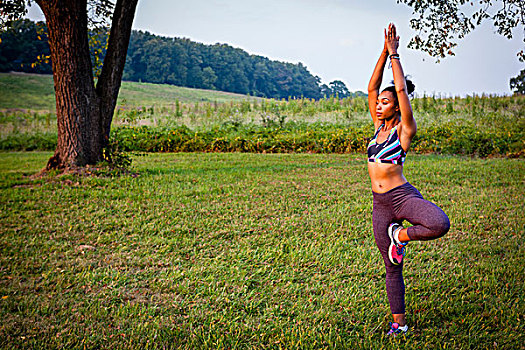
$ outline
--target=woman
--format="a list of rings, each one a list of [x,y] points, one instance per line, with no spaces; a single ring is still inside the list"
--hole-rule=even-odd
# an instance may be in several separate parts
[[[408,329],[405,318],[404,285],[402,271],[406,245],[411,241],[419,240],[423,241],[439,238],[448,232],[450,225],[447,215],[436,205],[423,199],[419,191],[408,182],[403,174],[403,163],[417,129],[409,98],[414,89],[414,85],[405,79],[398,52],[399,42],[395,26],[391,23],[385,31],[385,42],[383,51],[376,65],[368,87],[368,97],[369,107],[376,131],[368,146],[368,169],[371,181],[373,194],[373,230],[376,243],[383,257],[386,269],[386,290],[394,322],[390,323],[388,335],[395,336],[406,333]],[[386,88],[379,94],[383,71],[388,59],[391,64],[395,86]],[[400,225],[404,219],[414,225],[406,229]]]

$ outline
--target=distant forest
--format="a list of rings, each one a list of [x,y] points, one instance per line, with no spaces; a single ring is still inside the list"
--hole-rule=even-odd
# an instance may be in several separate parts
[[[123,78],[128,81],[168,84],[187,87],[217,90],[277,99],[293,97],[319,98],[337,95],[341,98],[365,94],[361,92],[351,94],[343,82],[336,80],[327,85],[321,83],[320,78],[311,74],[302,63],[295,64],[271,60],[265,57],[250,54],[243,50],[224,44],[206,45],[186,39],[163,37],[140,31],[132,31]],[[0,72],[17,71],[35,73],[52,74],[52,68],[49,59],[49,47],[47,43],[46,27],[43,22],[34,22],[26,19],[17,21],[8,29],[0,33]],[[107,36],[103,33],[91,33],[90,44],[95,75],[99,69],[104,56]]]

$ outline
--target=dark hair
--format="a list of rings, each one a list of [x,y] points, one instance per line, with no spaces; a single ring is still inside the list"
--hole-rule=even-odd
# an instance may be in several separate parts
[[[407,94],[410,96],[414,91],[415,90],[415,86],[413,82],[410,80],[406,78],[405,78],[407,90]],[[387,87],[383,90],[383,92],[386,91],[390,92],[394,95],[396,104],[397,104],[398,98],[396,89],[393,81],[392,80],[392,85]]]

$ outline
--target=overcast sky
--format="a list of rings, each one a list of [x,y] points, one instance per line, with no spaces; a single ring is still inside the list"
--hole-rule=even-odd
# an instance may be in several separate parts
[[[450,95],[463,95],[477,93],[510,94],[509,79],[525,68],[525,64],[518,61],[515,54],[523,48],[523,33],[516,29],[514,39],[509,40],[495,33],[489,22],[478,28],[458,44],[455,56],[447,58],[438,63],[426,54],[407,48],[408,41],[415,33],[408,28],[412,9],[393,0],[179,0],[139,0],[133,28],[164,36],[183,37],[206,44],[225,43],[271,59],[296,63],[301,61],[312,74],[319,76],[326,83],[338,79],[344,81],[351,91],[366,90],[369,78],[383,45],[383,29],[390,21],[396,24],[401,37],[399,50],[405,73],[411,75],[418,93],[438,93]],[[42,19],[39,9],[34,5],[30,10],[29,18]],[[385,74],[385,82],[391,80],[391,71]]]

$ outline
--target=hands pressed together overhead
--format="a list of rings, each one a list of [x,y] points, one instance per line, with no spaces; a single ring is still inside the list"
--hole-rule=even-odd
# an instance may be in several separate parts
[[[397,34],[395,25],[392,23],[390,23],[388,29],[385,28],[385,48],[389,55],[396,54],[397,54],[397,50],[399,46],[399,38],[400,38]]]

